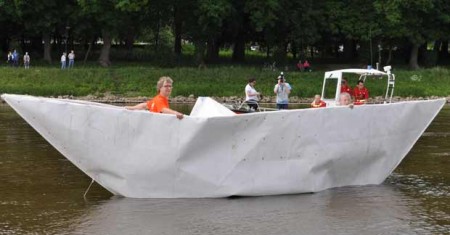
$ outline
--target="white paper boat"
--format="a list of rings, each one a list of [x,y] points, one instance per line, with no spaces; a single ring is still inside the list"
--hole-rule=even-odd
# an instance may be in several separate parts
[[[44,98],[20,95],[2,94],[2,98],[51,144],[81,170],[113,194],[136,198],[184,198],[225,197],[234,195],[251,196],[315,192],[334,187],[354,185],[380,184],[386,179],[406,155],[445,103],[445,99],[366,105],[351,108],[338,106],[319,109],[305,109],[270,112],[258,112],[242,115],[236,115],[210,98],[199,98],[191,114],[180,121],[173,115],[157,114],[146,111],[130,111],[121,107],[84,101]]]

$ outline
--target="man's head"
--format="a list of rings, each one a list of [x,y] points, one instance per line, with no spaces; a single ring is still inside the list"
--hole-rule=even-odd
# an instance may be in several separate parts
[[[157,83],[157,86],[156,86],[158,94],[161,94],[162,96],[169,97],[172,91],[172,85],[173,81],[170,77],[166,76],[163,76],[162,78],[161,76]]]
[[[359,80],[357,83],[357,87],[361,89],[364,88],[364,81],[363,80]]]
[[[350,94],[346,92],[342,92],[339,97],[339,105],[349,105],[351,102],[351,98]]]
[[[320,102],[321,96],[317,94],[316,94],[314,97],[314,101],[318,102],[319,100]]]

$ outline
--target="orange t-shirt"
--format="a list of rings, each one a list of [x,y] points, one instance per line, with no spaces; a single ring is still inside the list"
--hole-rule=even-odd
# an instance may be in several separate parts
[[[169,108],[169,105],[168,98],[165,97],[159,94],[152,99],[148,101],[147,102],[147,107],[150,112],[161,113],[164,107],[165,108]]]

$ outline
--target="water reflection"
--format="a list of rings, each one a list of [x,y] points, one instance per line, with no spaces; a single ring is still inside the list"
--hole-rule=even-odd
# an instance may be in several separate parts
[[[424,234],[428,232],[427,228],[433,227],[422,220],[419,215],[412,213],[413,208],[420,210],[420,206],[417,201],[391,186],[387,185],[369,187],[351,187],[335,189],[313,194],[227,199],[138,199],[114,198],[94,206],[90,210],[70,231],[77,234]]]
[[[368,187],[350,187],[334,189],[314,194],[226,199],[152,199],[140,200],[115,197],[95,183],[87,195],[88,201],[83,200],[83,194],[90,182],[89,178],[82,173],[52,147],[14,112],[8,106],[0,104],[0,212],[0,234],[217,234],[450,234],[450,121],[450,106],[445,107],[395,172],[383,185]],[[188,114],[190,106],[173,106]]]

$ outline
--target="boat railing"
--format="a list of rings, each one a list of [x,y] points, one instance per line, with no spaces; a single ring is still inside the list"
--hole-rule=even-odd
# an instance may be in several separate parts
[[[253,100],[248,100],[250,101],[246,101],[240,102],[241,101],[236,101],[233,103],[228,103],[222,104],[231,110],[235,112],[242,113],[264,112],[271,111],[278,111],[278,109],[274,108],[265,107],[261,106],[258,102]],[[257,107],[256,109],[253,107]]]
[[[385,104],[389,99],[389,103],[391,103],[395,85],[395,75],[390,73],[389,73],[388,77],[388,81],[387,86],[385,97]]]

